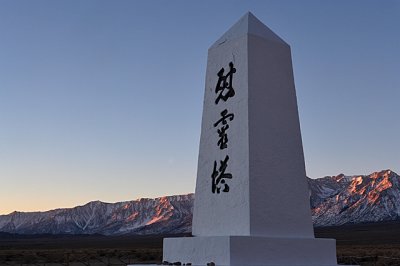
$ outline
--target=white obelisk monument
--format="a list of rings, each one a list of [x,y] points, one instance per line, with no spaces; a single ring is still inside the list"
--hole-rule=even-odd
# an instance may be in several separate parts
[[[290,46],[263,24],[252,13],[247,13],[208,49],[208,56],[204,102],[193,219],[193,237],[175,238],[164,239],[163,261],[191,263],[195,265],[205,265],[211,262],[220,265],[337,265],[335,240],[314,238],[299,121],[292,67]]]

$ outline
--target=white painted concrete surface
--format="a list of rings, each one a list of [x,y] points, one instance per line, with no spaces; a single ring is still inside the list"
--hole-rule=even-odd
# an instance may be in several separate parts
[[[208,57],[196,189],[193,222],[193,237],[164,239],[163,261],[189,263],[195,265],[205,265],[209,262],[214,262],[218,265],[337,265],[335,240],[314,238],[299,121],[296,96],[293,77],[290,47],[286,43],[251,14],[247,13],[213,45],[209,48]],[[224,73],[228,72],[230,61],[237,70],[233,75],[232,85],[236,95],[216,104],[216,86],[218,82],[218,72],[224,67]],[[212,176],[215,163],[218,167],[228,154],[229,159],[225,172],[232,174],[232,178],[224,180],[229,187],[229,192],[212,193]],[[218,146],[219,135],[214,124],[220,117],[223,110],[234,114],[234,118],[227,121],[229,127],[226,132],[229,140],[226,148],[222,149]]]
[[[194,265],[205,265],[210,262],[214,262],[217,265],[287,265],[336,265],[335,240],[330,239],[280,238],[273,238],[249,236],[218,236],[216,237],[202,237],[170,238],[164,240],[164,260],[170,262],[192,263]]]

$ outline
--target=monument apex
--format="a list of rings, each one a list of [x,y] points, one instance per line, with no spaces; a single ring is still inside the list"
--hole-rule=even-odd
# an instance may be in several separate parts
[[[209,49],[214,48],[227,41],[230,41],[248,34],[256,36],[272,41],[289,45],[270,29],[254,16],[251,12],[248,12],[240,18],[236,23],[215,42]]]

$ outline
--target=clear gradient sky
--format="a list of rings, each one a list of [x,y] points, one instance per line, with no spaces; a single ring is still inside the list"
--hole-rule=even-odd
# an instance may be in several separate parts
[[[148,1],[30,1],[0,0],[0,212],[43,210],[80,205],[92,200],[100,200],[109,202],[194,192],[207,52],[209,46],[246,12],[250,11],[291,45],[307,173],[312,178],[340,174],[365,174],[389,168],[400,174],[400,1]]]

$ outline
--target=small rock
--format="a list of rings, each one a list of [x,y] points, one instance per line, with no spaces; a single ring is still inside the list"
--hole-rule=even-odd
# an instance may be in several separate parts
[[[180,262],[174,262],[173,265],[182,265],[182,263]]]
[[[162,264],[165,265],[169,265],[169,262],[167,261],[163,261]]]
[[[207,266],[215,266],[215,263],[213,262],[209,262],[211,263],[207,263]]]

